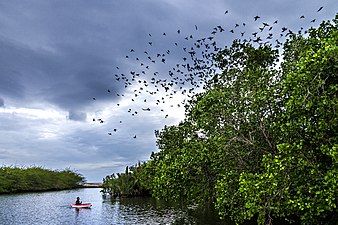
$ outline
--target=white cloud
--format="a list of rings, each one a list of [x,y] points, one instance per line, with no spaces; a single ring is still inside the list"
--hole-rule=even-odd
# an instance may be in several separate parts
[[[47,107],[42,109],[40,108],[29,108],[7,107],[5,108],[0,108],[0,114],[10,114],[13,116],[15,116],[27,119],[38,120],[45,120],[62,121],[66,120],[67,112],[58,110],[54,108],[49,108]]]
[[[72,167],[77,170],[84,170],[82,171],[90,170],[103,169],[108,168],[112,170],[113,168],[117,167],[126,166],[126,162],[120,161],[108,161],[104,162],[93,162],[87,163],[89,162],[83,163],[76,163],[72,164]]]

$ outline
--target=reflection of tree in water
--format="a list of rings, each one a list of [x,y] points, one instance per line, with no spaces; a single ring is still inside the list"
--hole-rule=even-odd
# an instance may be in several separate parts
[[[233,225],[236,223],[229,221],[231,220],[223,219],[225,220],[220,220],[218,214],[214,211],[210,209],[195,207],[191,208],[185,208],[181,215],[180,214],[178,218],[176,218],[172,224],[173,225]]]
[[[228,225],[233,224],[225,220],[221,221],[218,217],[217,213],[211,210],[208,210],[195,207],[188,207],[177,204],[169,204],[169,203],[157,200],[154,198],[144,198],[141,197],[137,198],[122,198],[112,201],[112,204],[117,203],[121,211],[126,213],[125,218],[126,220],[130,219],[130,215],[136,216],[139,223],[142,221],[148,221],[148,223],[152,222],[155,224],[161,223],[179,225],[197,224],[210,225]]]

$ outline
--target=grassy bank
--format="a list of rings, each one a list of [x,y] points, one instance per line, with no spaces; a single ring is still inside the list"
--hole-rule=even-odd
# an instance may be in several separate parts
[[[28,192],[39,191],[58,190],[69,189],[78,187],[80,183],[84,181],[84,177],[83,176],[68,169],[63,170],[61,171],[45,169],[40,167],[31,167],[27,168],[13,167],[0,167],[0,194],[11,193]]]

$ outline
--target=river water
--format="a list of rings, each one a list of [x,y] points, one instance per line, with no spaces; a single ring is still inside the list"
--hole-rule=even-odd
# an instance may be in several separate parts
[[[0,225],[66,225],[70,224],[83,225],[101,225],[112,224],[116,225],[135,224],[173,224],[177,225],[190,224],[212,225],[219,224],[224,224],[217,220],[217,217],[209,213],[198,212],[195,210],[184,210],[159,203],[151,198],[141,198],[114,200],[104,199],[97,188],[87,188],[83,189],[49,192],[5,195],[0,195]],[[83,202],[89,202],[93,204],[92,209],[83,209],[77,210],[69,207],[69,205],[74,202],[79,195]]]

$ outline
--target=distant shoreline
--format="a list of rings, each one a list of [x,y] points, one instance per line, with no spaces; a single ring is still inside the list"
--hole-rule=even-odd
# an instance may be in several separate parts
[[[20,191],[8,192],[0,193],[0,195],[6,195],[17,194],[34,193],[52,192],[56,191],[73,190],[87,188],[102,188],[102,183],[84,183],[84,184],[76,186],[77,187],[69,188],[64,188],[62,189],[54,188],[42,190],[30,190]]]
[[[80,186],[83,188],[101,188],[103,187],[103,183],[94,182],[96,183],[92,182],[86,182],[88,183],[84,183]]]
[[[70,190],[74,190],[81,189],[89,188],[91,189],[98,188],[98,189],[102,187],[87,187],[82,185],[78,185],[80,186],[72,188],[58,189],[35,190],[20,191],[14,192],[0,193],[0,196],[9,195],[24,194],[35,193],[39,193],[54,192]]]
[[[16,167],[4,166],[0,168],[0,193],[5,194],[33,192],[48,191],[62,190],[73,189],[78,188],[84,184],[85,184],[85,179],[82,175],[68,169],[62,170],[53,170],[40,167]]]

